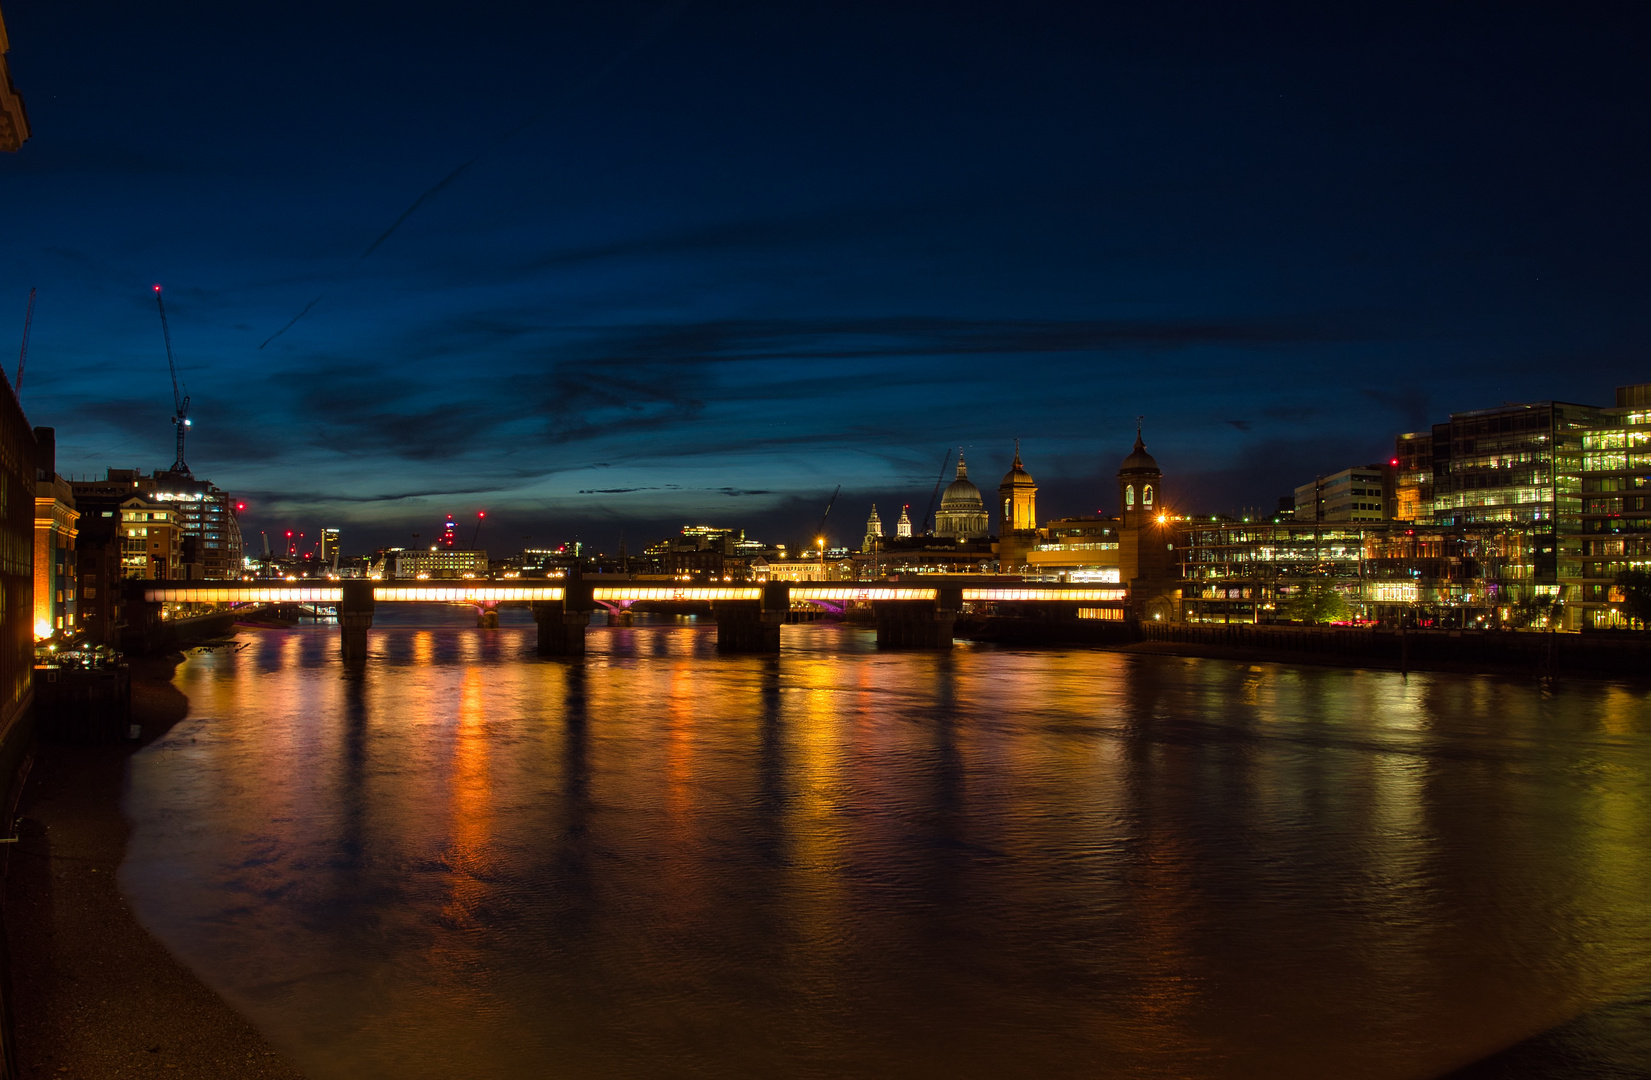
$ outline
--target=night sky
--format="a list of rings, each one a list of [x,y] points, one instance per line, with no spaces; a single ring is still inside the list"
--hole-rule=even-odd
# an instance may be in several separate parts
[[[0,162],[0,341],[10,378],[29,287],[40,288],[22,400],[34,423],[57,427],[61,473],[169,464],[171,393],[151,285],[162,282],[195,423],[188,460],[198,474],[246,498],[245,531],[342,525],[348,552],[435,534],[441,514],[490,514],[480,545],[501,553],[575,537],[611,550],[622,529],[633,549],[690,521],[734,525],[773,541],[806,538],[837,484],[834,540],[855,542],[873,500],[889,525],[904,501],[923,513],[948,446],[965,446],[973,479],[990,493],[1020,440],[1044,516],[1114,510],[1112,477],[1141,413],[1172,504],[1202,513],[1263,507],[1314,475],[1390,456],[1393,436],[1470,409],[1545,398],[1609,404],[1615,385],[1651,380],[1651,69],[1642,7],[1124,5],[626,2],[521,5],[126,3],[1,0],[34,138]]]

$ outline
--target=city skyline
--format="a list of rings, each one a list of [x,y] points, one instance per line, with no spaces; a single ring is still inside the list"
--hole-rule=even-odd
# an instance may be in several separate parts
[[[602,545],[710,518],[776,537],[806,533],[839,483],[841,503],[926,502],[946,447],[961,445],[994,477],[1021,438],[1047,515],[1110,512],[1110,478],[1141,412],[1155,453],[1175,466],[1171,495],[1212,511],[1264,508],[1314,474],[1387,457],[1393,435],[1505,400],[1608,401],[1613,386],[1643,382],[1647,150],[1647,90],[1626,21],[1431,13],[1426,29],[1319,12],[1282,23],[1196,6],[1148,17],[1061,11],[786,9],[636,4],[593,13],[556,9],[425,20],[371,7],[339,12],[300,8],[274,27],[235,13],[97,9],[108,32],[87,40],[70,11],[9,9],[10,65],[34,128],[25,152],[3,162],[21,216],[0,269],[0,325],[19,330],[28,288],[40,287],[23,402],[33,422],[57,427],[62,473],[161,465],[171,457],[170,390],[151,286],[162,283],[192,413],[194,470],[247,500],[246,535],[299,521],[339,526],[369,547],[403,540],[424,521],[485,508],[504,536],[583,535]]]

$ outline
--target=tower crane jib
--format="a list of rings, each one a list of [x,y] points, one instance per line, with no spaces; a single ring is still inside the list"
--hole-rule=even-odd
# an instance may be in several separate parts
[[[156,299],[161,322],[174,395],[175,410],[172,420],[176,428],[176,457],[170,471],[187,476],[191,475],[185,460],[185,444],[187,429],[192,425],[188,415],[190,398],[181,392],[169,332],[162,294],[162,287],[157,283],[153,288]]]

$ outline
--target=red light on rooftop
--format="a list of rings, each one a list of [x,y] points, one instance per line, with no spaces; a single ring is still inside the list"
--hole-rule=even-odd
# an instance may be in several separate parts
[[[161,285],[157,284],[153,286],[153,291],[158,293],[162,291]]]
[[[1395,458],[1390,460],[1390,465],[1396,467],[1399,465],[1399,459]]]

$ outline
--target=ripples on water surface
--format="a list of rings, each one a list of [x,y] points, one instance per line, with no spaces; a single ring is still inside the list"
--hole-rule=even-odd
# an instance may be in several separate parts
[[[314,1077],[898,1077],[1121,1076],[1418,1077],[1437,1074],[1651,979],[1648,700],[1643,690],[1583,683],[1551,691],[1505,679],[1292,668],[1078,651],[1013,651],[962,646],[950,654],[876,653],[869,632],[828,625],[787,627],[780,657],[719,657],[709,625],[592,629],[584,663],[534,659],[532,624],[478,632],[448,608],[379,619],[364,677],[344,677],[332,629],[248,632],[244,652],[192,656],[177,672],[191,717],[133,759],[128,808],[136,827],[122,881],[144,921]]]

